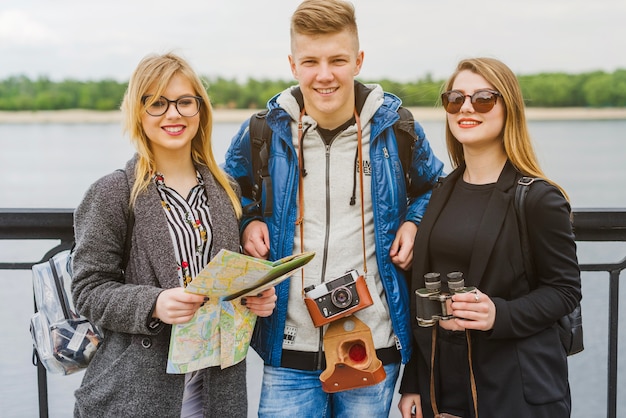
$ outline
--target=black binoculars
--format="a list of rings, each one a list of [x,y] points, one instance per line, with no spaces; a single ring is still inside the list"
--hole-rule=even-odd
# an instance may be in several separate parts
[[[417,321],[419,326],[424,327],[432,326],[439,320],[445,320],[452,319],[453,315],[449,313],[446,305],[446,301],[451,298],[452,294],[459,293],[476,292],[476,287],[465,287],[464,280],[462,272],[452,272],[447,274],[449,293],[441,293],[441,279],[439,273],[432,272],[424,275],[425,283],[425,287],[415,290],[416,295]]]

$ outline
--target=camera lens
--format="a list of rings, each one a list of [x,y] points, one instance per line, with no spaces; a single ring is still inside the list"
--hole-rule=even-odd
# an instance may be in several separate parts
[[[344,287],[340,287],[336,289],[331,293],[331,303],[338,308],[344,308],[350,305],[352,301],[352,294],[348,288]]]

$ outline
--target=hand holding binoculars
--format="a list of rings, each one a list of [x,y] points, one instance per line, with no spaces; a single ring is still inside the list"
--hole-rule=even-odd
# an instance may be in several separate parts
[[[425,287],[415,290],[417,314],[416,318],[419,326],[424,327],[429,327],[434,325],[439,320],[448,320],[454,317],[448,310],[446,301],[451,298],[453,294],[458,293],[476,292],[476,288],[472,286],[465,287],[464,280],[462,272],[452,272],[447,274],[449,292],[441,292],[441,282],[440,273],[432,272],[424,275],[425,283]]]

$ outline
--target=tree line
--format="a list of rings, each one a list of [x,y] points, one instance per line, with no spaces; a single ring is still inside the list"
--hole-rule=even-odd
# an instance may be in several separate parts
[[[71,79],[55,82],[46,77],[40,77],[34,80],[22,75],[10,77],[0,82],[0,110],[9,111],[29,111],[75,109],[102,110],[118,110],[128,83],[108,79],[97,81],[80,81]],[[518,76],[527,106],[532,107],[626,107],[626,69],[620,69],[610,73],[599,71],[578,74],[556,73],[545,73]],[[292,80],[257,80],[250,78],[243,82],[221,77],[211,78],[205,77],[206,88],[214,108],[233,108],[256,109],[265,107],[266,103],[272,96],[296,82]],[[440,104],[440,94],[445,80],[436,80],[428,75],[413,82],[398,82],[386,79],[381,80],[361,81],[378,83],[387,91],[396,95],[402,99],[404,105],[409,107],[418,106],[433,107]]]

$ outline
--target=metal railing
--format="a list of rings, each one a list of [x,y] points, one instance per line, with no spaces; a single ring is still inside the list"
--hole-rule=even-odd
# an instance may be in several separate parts
[[[30,262],[12,262],[0,261],[0,270],[29,270],[33,265],[47,260],[59,251],[71,248],[74,239],[73,232],[73,209],[0,209],[0,239],[5,240],[60,240],[59,244],[49,250],[42,259]],[[37,368],[39,418],[48,418],[49,414],[48,407],[48,397],[47,374],[45,367],[38,360],[36,352],[33,347],[33,361]]]
[[[0,261],[0,270],[30,269],[32,265],[45,261],[59,251],[70,248],[73,242],[73,209],[0,209],[0,240],[58,240],[59,244],[47,252],[42,259],[29,262],[14,262]],[[581,270],[589,272],[609,272],[608,359],[607,392],[607,418],[617,418],[618,335],[619,281],[621,273],[626,267],[626,255],[621,261],[614,263],[580,264]],[[574,211],[574,227],[577,241],[612,242],[626,242],[626,209],[583,209]],[[48,395],[46,370],[39,361],[35,361],[37,368],[38,383],[39,417],[48,418]]]

